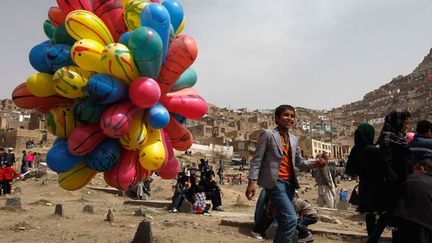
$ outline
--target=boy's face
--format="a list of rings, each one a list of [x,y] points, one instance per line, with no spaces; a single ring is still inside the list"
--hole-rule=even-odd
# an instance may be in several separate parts
[[[285,109],[280,115],[279,117],[275,117],[276,121],[276,124],[281,127],[287,129],[289,129],[293,127],[295,118],[295,113],[294,111],[289,109]]]

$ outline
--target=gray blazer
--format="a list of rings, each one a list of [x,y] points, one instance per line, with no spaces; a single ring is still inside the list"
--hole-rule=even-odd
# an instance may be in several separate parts
[[[257,180],[258,185],[264,188],[270,189],[270,188],[274,187],[278,177],[278,173],[283,154],[280,135],[276,127],[275,129],[266,129],[261,133],[258,141],[253,159],[251,160],[249,178],[251,180]],[[302,158],[298,140],[293,134],[289,134],[292,155],[291,160],[293,167],[297,167],[301,170],[306,171],[310,171],[309,165],[314,161],[306,161]],[[295,188],[300,188],[295,174],[295,170],[293,170],[294,175],[293,177],[293,181]]]

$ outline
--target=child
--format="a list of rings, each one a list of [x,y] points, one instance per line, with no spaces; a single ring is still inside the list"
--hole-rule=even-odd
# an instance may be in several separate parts
[[[0,196],[4,195],[3,180],[4,182],[4,169],[5,165],[2,165],[0,162]]]
[[[20,177],[20,174],[16,172],[16,170],[12,167],[13,163],[7,162],[6,165],[6,167],[2,169],[3,171],[4,178],[3,183],[3,188],[4,194],[10,194],[11,192],[11,183],[14,178],[14,176],[16,177]]]
[[[199,185],[196,187],[196,191],[193,197],[194,201],[193,206],[193,210],[195,214],[200,214],[207,213],[208,211],[207,205],[206,202],[206,196],[205,192],[204,187],[203,185]]]
[[[243,177],[242,173],[239,173],[239,183],[241,186],[244,179],[244,175]]]
[[[308,225],[315,224],[318,220],[319,217],[317,211],[307,202],[299,198],[297,192],[295,192],[294,199],[294,205],[296,212],[298,216],[298,221],[296,229],[298,231],[299,241],[297,242],[312,242],[313,238],[312,233],[307,229]]]
[[[415,172],[407,177],[405,184],[401,193],[401,197],[394,212],[396,229],[393,233],[393,242],[398,243],[409,242],[424,243],[428,243],[432,242],[432,172],[432,159],[426,159],[419,162],[415,167]]]

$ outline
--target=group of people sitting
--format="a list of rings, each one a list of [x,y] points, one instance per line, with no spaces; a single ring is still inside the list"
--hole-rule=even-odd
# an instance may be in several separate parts
[[[410,125],[411,115],[408,111],[400,110],[395,110],[385,117],[384,125],[376,143],[374,141],[375,131],[372,125],[362,123],[356,130],[354,136],[355,144],[349,156],[346,168],[348,175],[359,177],[358,196],[358,210],[365,215],[368,238],[368,242],[378,242],[383,231],[386,226],[391,226],[393,242],[403,243],[407,242],[428,243],[432,242],[432,127],[432,122],[425,120],[418,122],[415,135],[413,141],[408,142],[406,132]]]
[[[222,206],[222,201],[223,193],[215,180],[215,172],[208,167],[208,163],[202,158],[199,170],[189,170],[187,167],[185,170],[178,173],[177,181],[174,187],[174,194],[172,198],[172,206],[170,212],[177,213],[182,203],[186,200],[193,205],[193,213],[199,214],[208,213],[210,206],[207,202],[207,200],[211,200],[212,206],[212,210],[217,211],[223,211]]]

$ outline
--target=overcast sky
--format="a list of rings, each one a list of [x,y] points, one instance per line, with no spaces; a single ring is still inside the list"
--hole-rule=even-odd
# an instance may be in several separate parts
[[[183,0],[187,24],[183,33],[189,34],[197,40],[199,51],[198,59],[193,65],[198,74],[198,81],[195,87],[208,102],[221,107],[243,108],[273,108],[282,103],[311,108],[331,108],[359,100],[367,93],[390,81],[399,74],[405,75],[410,73],[422,60],[432,46],[432,0],[275,0],[271,1],[253,0]],[[47,16],[49,7],[57,5],[55,0],[15,0],[3,2],[0,12],[1,48],[0,71],[2,86],[0,90],[0,98],[10,98],[13,89],[35,71],[28,62],[28,53],[32,47],[46,39],[43,30],[43,23]]]

